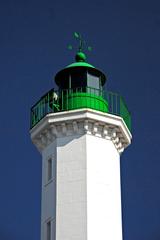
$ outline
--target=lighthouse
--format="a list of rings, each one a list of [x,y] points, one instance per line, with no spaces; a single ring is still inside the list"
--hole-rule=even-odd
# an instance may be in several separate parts
[[[52,89],[45,94],[35,103],[31,109],[31,126],[30,131],[32,142],[36,146],[42,157],[42,188],[41,211],[41,240],[122,240],[122,220],[121,197],[120,166],[120,157],[124,151],[131,142],[131,116],[124,100],[119,94],[111,92],[107,90],[105,74],[99,69],[88,63],[82,45],[83,41],[80,34],[75,33],[80,43],[74,62],[64,68],[55,75],[54,80],[58,89]]]

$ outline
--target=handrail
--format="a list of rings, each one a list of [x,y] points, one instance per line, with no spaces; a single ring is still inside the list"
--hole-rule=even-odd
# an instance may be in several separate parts
[[[30,124],[30,128],[32,128],[43,118],[48,114],[51,113],[59,112],[64,111],[85,107],[92,108],[100,111],[107,112],[111,114],[119,116],[123,118],[130,131],[131,129],[131,115],[122,96],[116,93],[110,92],[89,87],[83,87],[79,88],[71,89],[56,90],[52,89],[40,98],[31,108]],[[74,98],[72,97],[77,97],[79,101],[84,103],[80,105],[74,104]],[[88,105],[85,101],[85,100],[88,96],[91,102],[92,100],[92,104]],[[106,106],[107,104],[107,108],[102,109],[101,103],[102,103]]]

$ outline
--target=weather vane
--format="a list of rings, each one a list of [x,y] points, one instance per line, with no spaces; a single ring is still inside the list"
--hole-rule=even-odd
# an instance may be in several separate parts
[[[81,52],[82,52],[85,47],[88,51],[92,51],[92,47],[91,46],[87,46],[86,42],[85,42],[80,33],[76,32],[74,32],[74,36],[78,41],[79,39],[79,44],[78,51]],[[73,46],[72,45],[68,45],[68,49],[72,50],[73,48]]]

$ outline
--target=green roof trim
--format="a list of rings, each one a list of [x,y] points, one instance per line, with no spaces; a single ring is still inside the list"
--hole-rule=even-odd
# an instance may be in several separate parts
[[[85,67],[94,68],[94,69],[96,68],[92,65],[88,63],[84,62],[75,62],[71,64],[64,68],[78,67]]]

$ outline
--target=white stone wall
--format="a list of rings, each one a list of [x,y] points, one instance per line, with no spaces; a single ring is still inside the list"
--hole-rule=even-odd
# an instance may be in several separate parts
[[[56,240],[95,240],[99,239],[103,240],[107,239],[114,240],[122,240],[121,202],[120,183],[120,159],[119,154],[112,141],[110,140],[101,138],[97,136],[84,134],[83,136],[75,136],[65,137],[57,139],[57,197],[56,230]]]
[[[43,150],[42,155],[42,191],[41,210],[41,240],[46,240],[46,231],[47,231],[46,227],[47,221],[51,221],[52,235],[53,236],[55,236],[55,232],[56,214],[56,160],[57,156],[56,155],[56,146],[57,144],[55,139],[49,146],[48,146]],[[47,162],[49,158],[52,158],[52,178],[48,183],[47,178]],[[55,240],[55,238],[52,239]]]
[[[120,181],[120,159],[119,154],[117,150],[111,140],[101,138],[91,135],[87,135],[86,138],[87,159],[86,157],[87,165],[87,224],[88,240],[98,240],[96,239],[105,240],[122,240],[122,232],[121,209],[121,195],[120,188],[121,190]]]
[[[131,135],[124,122],[121,118],[113,115],[102,113],[87,109],[72,111],[53,114],[47,116],[31,130],[31,137],[33,142],[42,154],[42,206],[41,229],[41,240],[46,240],[46,224],[50,219],[52,227],[52,240],[122,240],[121,200],[120,171],[120,155],[123,151],[131,142]],[[52,157],[52,168],[53,177],[51,181],[47,182],[47,160]]]
[[[99,239],[122,240],[121,204],[120,183],[120,159],[119,154],[112,141],[91,134],[77,135],[59,137],[45,149],[43,151],[42,190],[42,213],[41,240],[46,240],[46,224],[48,220],[52,220],[52,238],[58,240],[95,240]],[[53,164],[53,179],[47,183],[47,162],[49,158],[52,158]],[[55,236],[55,228],[56,230],[56,239]]]
[[[87,240],[87,213],[86,206],[87,202],[86,193],[86,136],[77,135],[72,136],[68,136],[57,139],[57,199],[56,228],[56,240]]]
[[[121,204],[120,183],[120,159],[119,154],[112,141],[110,140],[101,138],[97,136],[88,134],[82,135],[75,134],[77,135],[67,136],[58,138],[43,151],[43,165],[42,198],[42,240],[46,240],[46,223],[50,218],[52,221],[52,232],[53,240],[95,240],[99,239],[122,240]],[[46,165],[47,161],[51,156],[53,160],[53,172],[57,172],[57,177],[53,173],[53,178],[51,182],[47,183],[46,181],[47,169]],[[56,239],[55,236],[55,227],[56,229]]]

